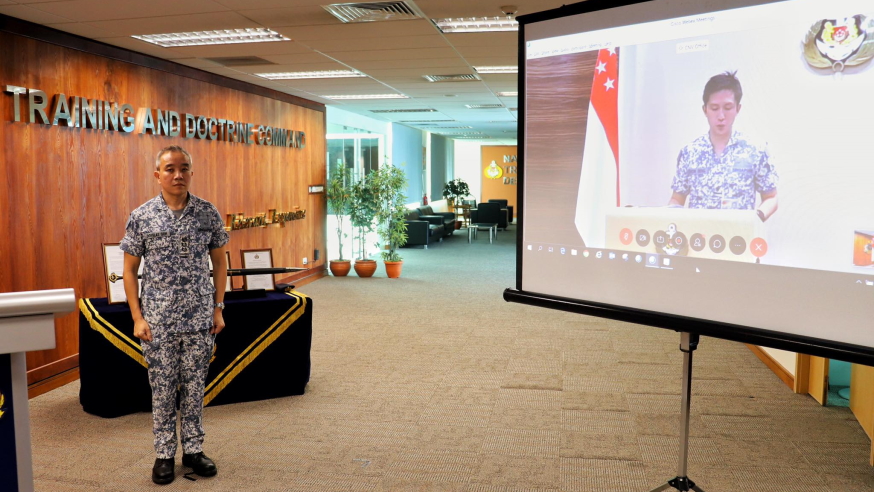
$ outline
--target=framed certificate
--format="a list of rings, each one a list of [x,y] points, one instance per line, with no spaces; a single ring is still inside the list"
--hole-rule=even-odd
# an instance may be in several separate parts
[[[120,243],[103,243],[104,274],[107,294],[107,299],[109,304],[118,304],[127,302],[123,279],[120,278],[114,281],[109,280],[115,276],[122,277],[124,270],[124,253],[120,248]],[[141,275],[143,270],[143,262],[141,262],[139,268],[138,274]],[[141,291],[142,280],[138,280],[139,291]]]
[[[249,250],[241,250],[242,268],[273,268],[272,257],[272,248],[267,249]],[[274,280],[272,274],[266,274],[262,275],[248,275],[244,276],[244,290],[251,290],[262,289],[270,291],[275,290]]]
[[[232,289],[231,277],[227,275],[226,279],[225,292],[231,291]],[[226,250],[226,268],[230,270],[230,252]],[[213,264],[210,255],[207,255],[208,263],[210,271],[211,273],[213,269]],[[214,279],[210,273],[210,283],[214,286]]]

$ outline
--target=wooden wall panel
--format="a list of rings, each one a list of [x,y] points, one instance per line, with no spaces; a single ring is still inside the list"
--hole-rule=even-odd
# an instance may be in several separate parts
[[[325,109],[316,105],[303,106],[115,60],[0,31],[0,86],[13,85],[43,90],[50,96],[59,93],[134,105],[135,109],[148,107],[303,131],[306,135],[306,148],[300,149],[138,134],[109,131],[13,122],[12,96],[4,93],[0,99],[0,143],[0,175],[6,183],[0,198],[0,292],[74,287],[78,297],[105,297],[101,243],[121,241],[129,212],[161,191],[153,175],[155,153],[164,146],[178,143],[192,154],[194,173],[191,192],[214,203],[222,214],[242,212],[249,216],[274,208],[281,210],[306,209],[306,218],[278,226],[232,231],[230,246],[233,267],[240,267],[239,249],[272,247],[276,266],[302,266],[302,257],[310,259],[309,268],[324,268],[325,260],[313,261],[313,251],[326,249],[325,195],[308,195],[307,185],[325,182]],[[56,321],[57,349],[27,354],[29,371],[78,354],[78,318],[75,312]]]

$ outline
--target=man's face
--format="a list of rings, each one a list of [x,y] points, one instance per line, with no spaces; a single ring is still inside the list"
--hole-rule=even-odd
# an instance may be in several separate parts
[[[164,194],[172,196],[181,197],[186,195],[191,182],[193,172],[189,163],[184,154],[177,152],[167,152],[160,158],[161,164],[154,174],[158,181]]]
[[[735,96],[732,90],[722,90],[712,94],[703,109],[710,128],[710,135],[716,137],[725,137],[731,135],[733,123],[740,109],[741,105],[735,102]]]

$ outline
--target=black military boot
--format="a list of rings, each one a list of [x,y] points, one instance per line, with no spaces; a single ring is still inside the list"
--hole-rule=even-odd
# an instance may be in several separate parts
[[[155,461],[152,472],[152,479],[155,484],[169,484],[175,479],[175,462],[174,458],[163,459],[158,457]]]
[[[210,477],[217,474],[217,468],[214,462],[202,452],[191,454],[183,454],[182,464],[185,466],[192,468],[197,475],[204,477]]]

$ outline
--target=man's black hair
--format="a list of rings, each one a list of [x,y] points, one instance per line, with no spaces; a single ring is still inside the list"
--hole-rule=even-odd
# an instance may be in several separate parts
[[[735,103],[740,104],[743,93],[740,83],[736,76],[736,71],[733,72],[728,71],[711,77],[704,87],[703,98],[704,105],[707,105],[709,99],[712,94],[725,90],[729,90],[733,92],[735,97]]]

